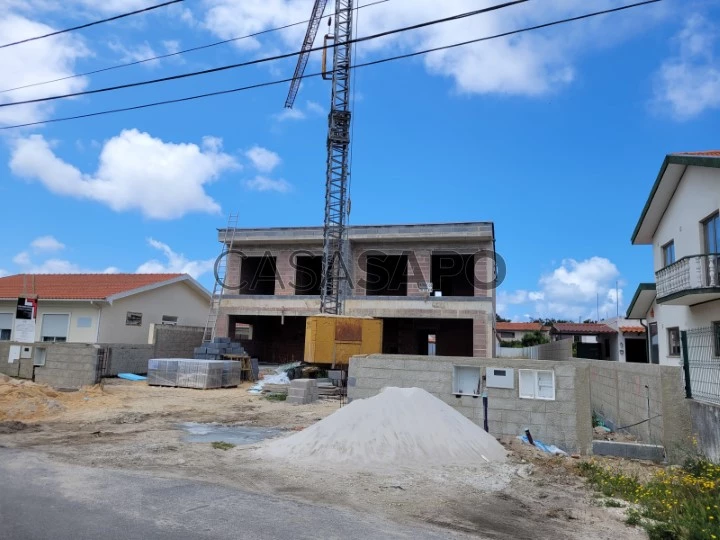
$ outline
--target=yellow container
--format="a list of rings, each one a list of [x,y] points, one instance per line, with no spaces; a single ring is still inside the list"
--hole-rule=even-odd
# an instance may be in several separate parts
[[[337,367],[348,367],[350,357],[356,355],[382,353],[382,320],[365,317],[352,317],[320,315],[308,317],[306,321],[305,348],[304,359],[306,363],[315,364],[325,364]]]

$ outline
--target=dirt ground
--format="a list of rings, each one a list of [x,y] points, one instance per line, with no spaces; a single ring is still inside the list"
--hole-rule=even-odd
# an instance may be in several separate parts
[[[623,509],[604,507],[574,472],[577,458],[547,456],[515,439],[502,440],[512,457],[506,465],[489,464],[476,467],[449,467],[420,470],[410,467],[391,470],[355,470],[319,463],[313,468],[263,458],[256,445],[219,450],[206,443],[187,443],[177,425],[183,422],[204,422],[283,428],[290,434],[331,414],[341,406],[335,401],[295,406],[246,393],[248,385],[235,389],[207,390],[149,387],[143,382],[131,382],[115,379],[75,392],[58,392],[43,386],[0,378],[0,446],[40,452],[60,461],[89,466],[141,470],[165,477],[192,478],[307,502],[371,513],[402,523],[427,523],[461,535],[481,535],[486,538],[543,539],[623,539],[645,538],[644,532],[624,525]],[[653,468],[649,465],[633,464],[644,471]]]

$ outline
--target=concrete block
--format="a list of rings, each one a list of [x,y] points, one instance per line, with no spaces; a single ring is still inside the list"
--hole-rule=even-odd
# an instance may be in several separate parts
[[[594,440],[592,446],[592,450],[594,454],[599,455],[621,457],[631,459],[635,459],[655,461],[663,461],[665,458],[664,446],[645,444]]]

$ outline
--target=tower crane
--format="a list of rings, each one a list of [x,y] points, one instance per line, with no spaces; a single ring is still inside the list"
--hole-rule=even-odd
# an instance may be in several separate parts
[[[324,39],[326,47],[323,51],[323,78],[332,80],[331,104],[328,120],[326,178],[320,308],[322,313],[338,315],[343,315],[344,299],[348,293],[348,262],[346,240],[346,226],[349,207],[348,191],[351,112],[350,107],[350,85],[354,0],[335,0],[334,25]],[[310,53],[328,0],[315,0],[314,6],[289,92],[285,104],[286,109],[293,107]],[[327,44],[333,41],[332,72],[326,70]],[[331,16],[329,26],[334,22]]]

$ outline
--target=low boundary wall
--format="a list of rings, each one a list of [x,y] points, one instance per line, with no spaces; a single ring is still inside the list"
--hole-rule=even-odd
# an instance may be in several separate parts
[[[348,382],[348,399],[370,398],[388,386],[422,388],[451,406],[481,427],[484,420],[483,399],[469,395],[456,395],[453,381],[457,376],[456,368],[479,368],[478,373],[486,374],[488,369],[505,370],[508,375],[512,373],[512,388],[488,388],[488,431],[495,436],[517,436],[529,429],[535,438],[549,444],[554,444],[569,452],[590,453],[592,444],[592,427],[589,391],[589,366],[566,361],[560,362],[517,359],[487,359],[467,357],[440,357],[392,355],[353,356],[350,364]],[[519,398],[519,369],[552,371],[554,375],[555,399],[549,400]]]

